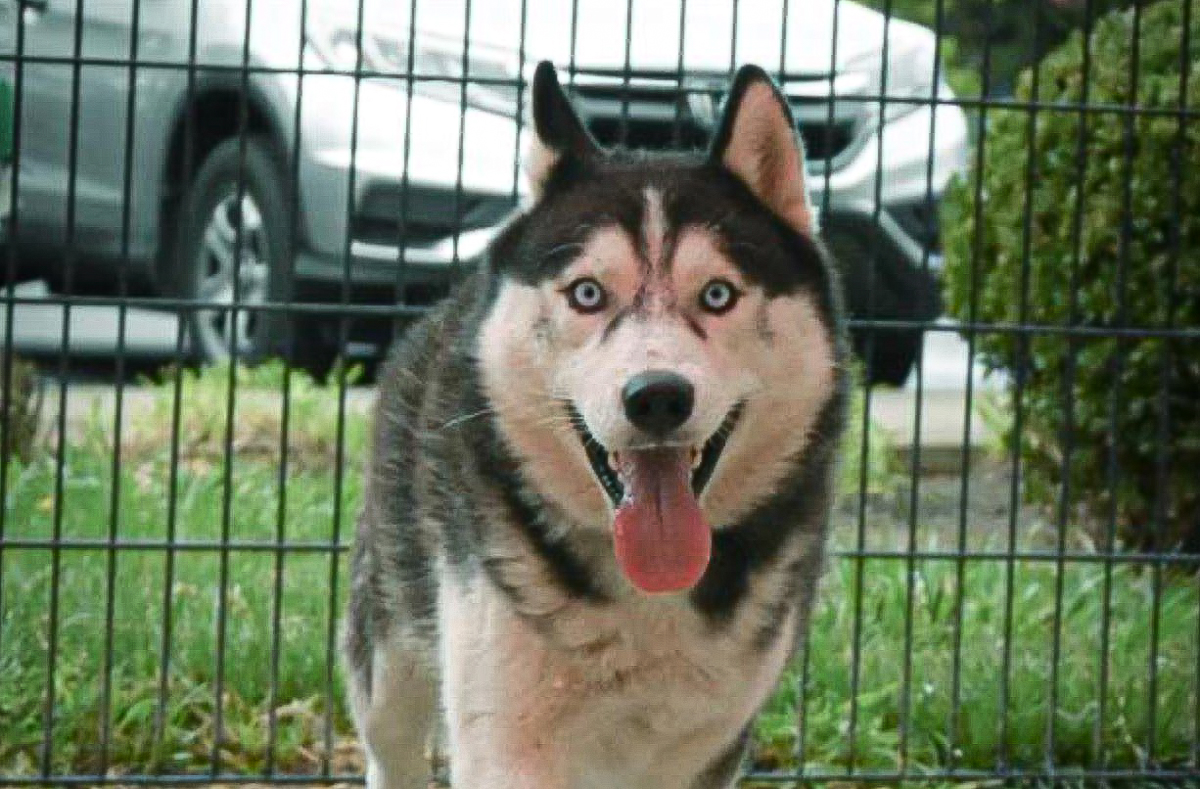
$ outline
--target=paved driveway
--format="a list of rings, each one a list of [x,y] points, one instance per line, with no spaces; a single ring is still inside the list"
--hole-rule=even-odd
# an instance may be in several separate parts
[[[34,356],[57,356],[63,345],[64,319],[69,313],[68,347],[72,355],[86,357],[111,357],[117,352],[120,322],[119,308],[108,306],[72,306],[69,311],[60,305],[20,303],[13,305],[13,332],[12,345],[18,354]],[[126,309],[125,348],[127,355],[134,357],[171,359],[174,353],[178,327],[177,317],[172,313],[141,309]],[[45,284],[39,281],[18,285],[12,293],[17,299],[35,299],[50,295]],[[5,343],[8,305],[0,301],[0,346]]]

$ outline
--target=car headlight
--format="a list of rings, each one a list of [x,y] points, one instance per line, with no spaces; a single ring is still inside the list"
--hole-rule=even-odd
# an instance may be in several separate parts
[[[462,53],[462,43],[431,35],[419,37],[410,59],[409,42],[402,38],[366,31],[360,36],[354,27],[338,25],[310,26],[306,34],[305,67],[326,70],[336,73],[353,74],[360,70],[385,75],[391,79],[402,80],[410,73],[435,79],[416,79],[413,84],[413,93],[454,103],[463,101],[462,79],[464,63]],[[517,115],[518,79],[504,58],[487,50],[476,52],[473,46],[466,63],[468,79],[465,92],[466,106],[512,117]]]
[[[887,123],[910,113],[922,106],[921,98],[928,102],[937,96],[934,79],[935,71],[935,48],[932,41],[918,40],[903,41],[894,36],[888,43],[886,63],[881,48],[853,60],[844,67],[843,72],[858,76],[863,86],[860,92],[873,98],[865,102],[865,115],[876,122],[880,119],[881,107],[879,97],[883,96],[882,109],[882,122]]]

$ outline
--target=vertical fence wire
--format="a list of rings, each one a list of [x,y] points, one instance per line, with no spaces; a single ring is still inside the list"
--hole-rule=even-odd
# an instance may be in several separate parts
[[[109,765],[112,709],[113,662],[118,556],[116,548],[120,533],[122,446],[126,365],[126,338],[128,309],[124,302],[117,305],[117,341],[115,365],[115,393],[113,409],[112,448],[106,562],[104,630],[104,655],[100,709],[100,741],[99,774],[107,774]],[[130,63],[127,70],[123,155],[122,162],[122,198],[120,244],[120,260],[118,270],[118,299],[126,299],[129,294],[130,236],[136,103],[141,0],[134,0],[131,10],[129,53]]]
[[[868,329],[865,340],[862,389],[861,430],[858,489],[858,511],[856,545],[857,556],[852,597],[854,607],[851,666],[851,681],[848,720],[846,771],[849,776],[855,772],[858,758],[858,734],[862,656],[866,563],[867,506],[871,436],[870,425],[874,390],[866,383],[872,379],[875,352],[878,345],[878,327],[873,326]],[[871,98],[876,116],[870,145],[874,145],[876,161],[872,187],[870,218],[874,231],[867,240],[866,251],[867,268],[866,301],[868,314],[873,314],[879,285],[876,270],[880,262],[879,238],[880,234],[883,200],[884,119],[888,108],[888,71],[893,15],[893,0],[883,0],[883,23],[877,95]]]
[[[1192,41],[1190,28],[1193,10],[1191,2],[1184,4],[1180,54],[1180,74],[1176,144],[1174,152],[1174,176],[1172,184],[1172,198],[1177,216],[1182,209],[1183,175],[1186,165],[1188,90],[1190,85]],[[1167,286],[1168,298],[1173,299],[1177,289],[1180,265],[1183,255],[1183,239],[1176,225],[1172,230],[1175,235]],[[1195,703],[1193,712],[1192,741],[1189,766],[1195,769],[1200,761],[1200,703]],[[1196,639],[1196,669],[1192,686],[1193,698],[1200,698],[1200,617],[1198,617]],[[1167,401],[1169,396],[1165,389],[1169,381],[1164,381],[1160,402],[1163,412],[1159,435],[1159,440],[1170,433]],[[1170,366],[1173,358],[1174,345],[1170,339],[1164,341],[1163,357],[1164,377],[1171,374]],[[1160,446],[1158,496],[1166,495],[1165,485],[1162,481],[1168,449]],[[1171,299],[1168,310],[1168,329],[1172,327],[1177,306]],[[1161,574],[1155,577],[1156,583],[1161,583]],[[1156,573],[1161,573],[1161,567],[1156,566]]]
[[[975,163],[972,176],[974,182],[971,245],[969,269],[968,323],[973,324],[978,320],[980,292],[980,261],[983,257],[984,229],[983,202],[989,102],[985,100],[991,90],[992,66],[991,31],[996,0],[988,0],[984,10],[983,26],[985,33],[981,67],[980,100],[976,116]],[[956,589],[954,630],[953,700],[957,703],[960,698],[963,622],[965,599],[965,553],[970,495],[970,480],[971,456],[969,451],[975,391],[973,374],[976,357],[978,336],[976,331],[969,329],[965,338],[967,345],[962,439],[964,466],[960,475],[957,544],[959,553],[955,568]],[[999,771],[1007,768],[1002,748],[997,755],[996,767]],[[1011,566],[1006,566],[1006,590],[1010,588]],[[1001,682],[1005,682],[1006,672],[1001,671]],[[1005,698],[1006,690],[1002,685],[1001,696]]]
[[[1008,554],[1005,564],[1005,587],[1003,667],[1001,671],[1000,762],[1007,768],[1010,757],[1011,689],[1013,657],[1013,634],[1016,600],[1016,567],[1017,535],[1021,500],[1022,470],[1020,447],[1024,428],[1026,387],[1029,361],[1028,336],[1022,335],[1017,340],[1013,402],[1012,450],[1010,454],[1010,484],[1008,506],[1007,545]],[[1027,321],[1031,253],[1033,233],[1033,191],[1037,170],[1035,147],[1031,144],[1025,158],[1021,239],[1021,259],[1017,299],[1018,323]],[[1041,69],[1036,62],[1031,69],[1030,103],[1026,110],[1026,132],[1028,140],[1036,139]],[[1033,39],[1035,49],[1042,38],[1043,12],[1040,5],[1033,9]]]
[[[911,375],[915,382],[913,406],[913,433],[909,453],[909,494],[906,572],[904,645],[900,696],[898,761],[902,774],[909,771],[909,745],[912,709],[913,635],[916,598],[916,582],[917,568],[915,556],[918,549],[918,529],[923,411],[925,388],[924,353],[922,344],[917,350]],[[929,101],[933,102],[937,98],[941,76],[941,59],[943,31],[943,0],[935,2],[934,52]],[[932,205],[933,196],[933,174],[937,153],[937,112],[930,112],[929,137],[926,156],[924,201],[926,206]],[[924,239],[921,246],[920,268],[924,276],[930,276],[930,240]],[[950,733],[947,759],[952,768],[954,758],[954,736],[952,727]],[[952,721],[957,711],[952,709],[951,716]],[[970,450],[963,446],[964,455]]]
[[[180,440],[183,410],[183,366],[186,337],[187,313],[179,309],[174,314],[177,320],[170,385],[171,393],[171,408],[168,447],[168,468],[162,605],[157,696],[153,720],[153,741],[156,752],[162,752],[169,712],[171,656],[174,626],[174,596],[177,553],[175,547],[178,525]],[[198,33],[199,0],[190,0],[188,19],[183,128],[182,177],[190,179],[195,159],[195,114],[192,109],[195,92]]]
[[[515,116],[516,125],[513,158],[511,200],[515,205],[518,201],[523,152],[521,148],[525,129],[526,114],[525,99],[525,83],[524,76],[527,70],[528,0],[520,0],[519,11],[516,79],[517,85]]]
[[[961,469],[959,475],[956,544],[957,556],[954,562],[954,590],[951,683],[951,718],[947,735],[950,746],[950,766],[954,766],[962,688],[963,635],[964,609],[966,598],[966,552],[971,488],[970,481],[972,465],[972,433],[975,398],[975,371],[977,343],[977,333],[973,329],[965,334],[966,353],[965,357]],[[968,323],[977,321],[979,293],[979,262],[982,256],[983,232],[983,200],[988,108],[987,97],[991,87],[991,36],[985,33],[980,72],[979,106],[975,110],[974,166],[970,174],[973,184],[972,193],[974,210],[971,217],[971,250],[968,275],[969,289],[967,309]],[[984,8],[983,29],[990,32],[995,0],[988,0]]]
[[[15,395],[14,376],[14,332],[16,305],[13,299],[17,278],[18,256],[16,245],[9,243],[5,256],[5,323],[0,391],[0,403],[5,407],[0,416],[0,648],[3,647],[5,611],[4,565],[5,559],[5,535],[8,524],[9,469],[15,455],[13,428],[10,415]],[[25,23],[23,15],[18,15],[15,26],[13,77],[13,110],[11,180],[9,192],[10,214],[5,223],[9,239],[17,238],[19,211],[21,121],[23,106],[25,35]]]
[[[276,478],[277,490],[275,534],[276,548],[273,559],[273,580],[271,600],[271,626],[267,708],[267,741],[263,772],[268,776],[275,775],[278,740],[278,715],[285,563],[284,544],[287,538],[288,489],[290,461],[289,442],[291,433],[292,367],[285,364],[280,385],[281,410],[279,432],[279,468]],[[292,117],[291,135],[292,139],[288,195],[290,219],[288,229],[290,236],[288,248],[293,253],[288,263],[285,297],[286,334],[285,353],[288,358],[298,352],[296,332],[289,307],[295,295],[296,269],[295,252],[300,246],[301,161],[303,150],[304,77],[302,73],[307,46],[308,16],[308,0],[301,0],[298,13],[298,34],[296,40],[296,103]]]
[[[71,344],[71,304],[63,305],[60,342],[63,352],[58,356],[59,394],[53,503],[53,517],[47,641],[47,666],[43,715],[44,725],[41,764],[41,772],[44,778],[52,774],[54,740],[57,662],[60,626],[59,617],[62,556],[59,545],[63,539],[65,470],[66,466],[69,356]],[[76,256],[77,169],[79,152],[79,110],[82,69],[83,1],[75,0],[72,24],[72,46],[68,143],[68,176],[62,282],[65,293],[73,293]]]
[[[1114,383],[1109,394],[1107,414],[1108,432],[1106,483],[1109,494],[1104,552],[1110,557],[1118,546],[1118,510],[1116,490],[1121,474],[1120,461],[1117,455],[1118,415],[1121,408],[1120,389],[1125,358],[1122,339],[1118,334],[1114,339],[1115,347],[1106,361],[1111,370]],[[1131,113],[1122,118],[1122,164],[1124,176],[1121,189],[1120,229],[1116,277],[1116,327],[1126,327],[1126,274],[1132,239],[1132,179],[1135,150],[1134,126],[1135,116]],[[1099,686],[1098,724],[1102,732],[1107,722],[1111,657],[1112,608],[1114,563],[1107,557],[1104,564]],[[1129,101],[1131,106],[1137,106],[1139,92],[1138,88],[1141,6],[1134,7],[1130,47]],[[1102,755],[1102,764],[1108,765],[1106,750]]]
[[[1159,369],[1158,413],[1156,437],[1154,497],[1152,520],[1152,552],[1156,555],[1166,550],[1175,550],[1178,546],[1164,543],[1163,531],[1166,527],[1166,504],[1170,489],[1169,464],[1171,441],[1171,382],[1174,357],[1172,340],[1162,340]],[[1158,674],[1164,576],[1164,565],[1156,559],[1152,565],[1152,603],[1150,652],[1148,660],[1150,676],[1149,681],[1147,761],[1151,767],[1157,767],[1156,730],[1159,719],[1158,696]],[[1170,229],[1170,251],[1165,288],[1162,295],[1166,308],[1165,326],[1169,331],[1175,327],[1178,302],[1179,267],[1183,254],[1183,242],[1179,224],[1175,222]],[[1175,140],[1170,154],[1172,163],[1171,196],[1172,213],[1180,217],[1186,210],[1181,192],[1187,160],[1184,154],[1186,143],[1186,126],[1182,113],[1177,117]],[[1186,108],[1189,85],[1191,39],[1190,35],[1191,3],[1183,5],[1180,40],[1178,109],[1182,112]],[[1200,687],[1193,687],[1193,693],[1200,692]]]
[[[802,774],[806,758],[807,720],[807,679],[810,650],[810,640],[806,633],[799,641],[798,653],[796,659],[802,668],[792,681],[797,700],[795,713],[796,717],[796,736],[794,754],[798,774]],[[780,45],[777,77],[781,85],[786,80],[789,66],[788,59],[788,35],[791,10],[789,0],[783,0],[780,11]],[[683,39],[685,26],[682,12],[681,12],[680,27],[680,54],[677,66],[679,73],[683,74],[684,64]],[[827,113],[832,114],[832,97],[827,101]],[[836,50],[836,43],[832,42],[831,48]],[[681,11],[687,6],[681,3]],[[674,144],[679,145],[677,136]],[[678,112],[675,120],[678,126]],[[832,77],[828,80],[832,85]],[[806,163],[808,158],[806,150]]]
[[[838,65],[842,0],[834,0],[832,7],[830,53],[828,64],[827,85],[828,93],[824,128],[822,132],[824,154],[821,173],[822,181],[820,212],[822,217],[828,216],[831,204],[833,163],[833,127],[838,93],[836,83]],[[796,748],[797,774],[803,776],[807,768],[808,736],[812,652],[809,638],[805,638],[803,647],[799,658],[800,664],[797,712],[799,717]],[[786,12],[784,30],[788,31]],[[858,568],[861,572],[861,563]]]
[[[625,0],[625,15],[623,63],[621,76],[622,85],[617,143],[621,145],[627,145],[629,136],[629,126],[630,98],[632,79],[632,52],[634,9],[634,0]]]
[[[462,266],[459,253],[461,232],[463,225],[465,195],[464,190],[464,167],[467,143],[468,107],[468,90],[470,85],[471,71],[472,0],[465,0],[464,7],[462,46],[463,52],[461,57],[458,104],[459,114],[457,152],[454,180],[454,191],[452,235],[452,271],[457,274]]]
[[[1075,454],[1076,426],[1075,393],[1079,345],[1073,338],[1068,340],[1063,387],[1066,429],[1064,434],[1063,475],[1058,526],[1059,536],[1057,545],[1060,555],[1064,553],[1066,532],[1071,503],[1071,464]],[[1078,291],[1081,275],[1085,196],[1083,190],[1079,190],[1075,201],[1072,231],[1072,249],[1069,292],[1068,325],[1075,326],[1080,322]],[[1084,12],[1083,44],[1080,95],[1080,105],[1088,105],[1091,89],[1092,53],[1092,29],[1095,11],[1093,0],[1086,0]],[[1087,142],[1090,132],[1089,117],[1086,112],[1080,112],[1077,126],[1076,173],[1077,182],[1082,183],[1087,175],[1090,156]],[[1103,741],[1102,716],[1098,715],[1094,725],[1092,741],[1093,765],[1100,767]],[[1055,637],[1061,637],[1061,615],[1062,575],[1065,571],[1065,559],[1061,558],[1062,568],[1056,568],[1060,574],[1056,588],[1056,606]],[[1058,694],[1058,684],[1053,683],[1051,692]]]
[[[414,97],[416,66],[416,52],[417,16],[419,3],[415,1],[409,3],[406,34],[408,42],[404,74],[405,106],[403,129],[402,170],[399,187],[400,199],[397,206],[395,242],[396,247],[397,265],[393,284],[394,302],[398,304],[407,303],[407,289],[410,278],[410,264],[406,236],[411,208],[410,199],[410,178],[412,123],[412,106]],[[392,321],[391,334],[393,342],[399,339],[408,320],[397,317]]]
[[[226,684],[231,546],[233,535],[234,452],[237,406],[239,347],[236,330],[242,306],[242,281],[241,270],[246,228],[245,203],[248,194],[247,175],[249,112],[249,90],[254,0],[247,0],[242,18],[243,36],[240,58],[237,122],[237,176],[234,196],[237,221],[234,227],[231,301],[224,317],[232,337],[229,346],[229,364],[225,394],[224,414],[222,480],[215,650],[213,737],[210,753],[210,775],[215,777],[222,772],[223,748],[225,741]]]
[[[684,76],[685,70],[687,15],[687,0],[681,0],[677,33],[679,38],[676,62],[676,73],[678,97],[674,103],[672,126],[672,147],[679,148],[682,144],[683,107],[689,101],[692,94]],[[783,29],[782,39],[786,40],[786,22]],[[578,0],[573,1],[573,9],[577,12]],[[570,60],[574,61],[574,49]],[[786,21],[786,0],[784,17]]]
[[[1020,448],[1023,436],[1022,419],[1025,415],[1025,399],[1032,358],[1030,337],[1022,336],[1018,342],[1016,353],[1017,380],[1014,394],[1015,412],[1013,433],[1012,474],[1010,485],[1009,539],[1012,550],[1016,550],[1023,471]],[[1034,231],[1034,193],[1039,176],[1036,146],[1031,144],[1027,152],[1024,170],[1021,265],[1017,296],[1017,318],[1020,323],[1028,322]],[[1035,62],[1031,68],[1030,106],[1026,123],[1027,138],[1032,141],[1037,139],[1042,71],[1041,62]],[[1012,628],[1014,624],[1016,585],[1007,592],[1014,602],[1008,607],[1007,618],[1005,684],[1006,694],[1010,691],[1012,680]],[[1039,6],[1033,10],[1033,52],[1040,50],[1045,22],[1045,11]],[[1006,695],[1003,716],[1005,732],[1002,744],[1007,750],[1012,716],[1011,695]],[[1056,768],[1054,754],[1044,740],[1044,757],[1046,770],[1052,774]],[[1048,675],[1053,679],[1057,674],[1057,665],[1051,664]]]
[[[344,457],[346,434],[347,369],[339,364],[336,374],[337,407],[336,416],[334,454],[333,507],[330,540],[325,638],[325,665],[320,772],[323,777],[331,776],[334,731],[333,712],[336,703],[335,686],[338,589],[340,562],[339,552],[343,515],[342,499],[344,488]],[[353,214],[358,180],[359,126],[364,64],[364,19],[365,3],[361,0],[357,5],[354,27],[355,47],[349,145],[350,156],[346,204],[344,208],[347,221]],[[347,313],[350,301],[351,273],[351,236],[347,231],[341,252],[342,266],[340,285],[340,297],[343,314],[338,317],[339,347],[345,347],[348,339],[349,321]],[[456,189],[455,211],[457,216],[458,206]]]
[[[1068,340],[1068,349],[1063,374],[1063,395],[1065,428],[1063,432],[1062,479],[1058,508],[1057,521],[1052,658],[1052,671],[1049,683],[1050,714],[1047,723],[1047,751],[1053,752],[1055,745],[1055,731],[1059,694],[1059,666],[1063,623],[1066,564],[1065,556],[1071,496],[1071,472],[1075,449],[1076,410],[1075,397],[1077,346],[1073,340]],[[1071,247],[1068,325],[1075,325],[1078,320],[1078,285],[1081,265],[1085,206],[1084,189],[1078,189],[1074,203],[1071,232]],[[1082,36],[1082,60],[1079,98],[1081,105],[1087,105],[1091,90],[1093,0],[1085,0]],[[1087,113],[1080,112],[1077,123],[1077,144],[1075,152],[1075,183],[1084,183],[1089,163],[1087,140],[1089,129]]]

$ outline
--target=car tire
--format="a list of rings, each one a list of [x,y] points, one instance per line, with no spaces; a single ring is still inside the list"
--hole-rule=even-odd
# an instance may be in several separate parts
[[[864,239],[860,227],[831,221],[825,227],[826,243],[838,266],[848,314],[853,319],[932,322],[942,313],[943,307],[938,279],[932,272],[916,267],[899,255],[880,248]],[[924,342],[924,331],[919,328],[885,328],[853,327],[850,333],[853,350],[863,364],[866,384],[873,385],[903,386],[917,362]]]
[[[243,141],[233,137],[218,144],[204,160],[186,192],[179,214],[173,271],[169,273],[173,296],[232,306],[236,290],[237,305],[251,305],[288,300],[294,296],[291,268],[294,255],[294,237],[290,193],[284,171],[267,137],[249,136]],[[332,356],[315,322],[277,311],[224,309],[216,307],[187,310],[187,330],[192,351],[201,362],[220,362],[233,356],[252,364],[275,356],[320,373]]]

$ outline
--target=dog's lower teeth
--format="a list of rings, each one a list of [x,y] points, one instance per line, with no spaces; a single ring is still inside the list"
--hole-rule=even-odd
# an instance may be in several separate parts
[[[616,452],[610,452],[607,456],[607,461],[609,469],[616,473],[618,465],[618,456]]]

